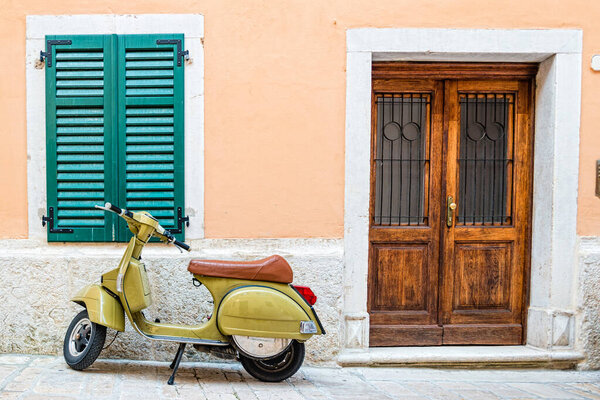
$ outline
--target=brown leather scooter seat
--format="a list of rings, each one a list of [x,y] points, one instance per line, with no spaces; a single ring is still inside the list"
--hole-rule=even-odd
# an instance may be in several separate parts
[[[231,261],[209,260],[191,260],[188,267],[188,271],[194,274],[208,276],[252,280],[286,283],[291,283],[293,280],[293,272],[287,261],[282,257],[278,255],[274,255],[263,259],[252,261]]]

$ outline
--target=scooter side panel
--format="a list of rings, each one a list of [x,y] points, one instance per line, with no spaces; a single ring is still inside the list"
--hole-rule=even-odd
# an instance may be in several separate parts
[[[217,316],[219,329],[225,335],[235,335],[297,339],[298,340],[308,340],[313,334],[300,334],[300,321],[312,320],[311,316],[295,301],[286,294],[270,287],[255,285],[238,287],[227,294],[219,306]]]
[[[104,289],[99,285],[95,284],[90,284],[81,290],[70,300],[83,306],[87,309],[90,321],[120,331],[124,331],[125,325],[123,308],[118,300],[113,297]]]

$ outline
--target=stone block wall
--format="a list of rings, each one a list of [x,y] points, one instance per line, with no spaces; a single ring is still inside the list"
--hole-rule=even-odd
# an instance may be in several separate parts
[[[343,248],[340,240],[313,239],[299,240],[288,239],[256,240],[200,240],[191,242],[194,252],[181,255],[174,247],[158,244],[148,245],[142,254],[151,285],[153,305],[144,311],[148,320],[158,318],[163,322],[196,324],[211,312],[210,295],[204,287],[194,287],[187,266],[190,259],[255,259],[278,253],[288,260],[294,271],[294,283],[310,286],[318,297],[315,308],[328,334],[308,340],[306,358],[308,363],[334,363],[339,351],[342,290]],[[65,331],[72,318],[82,308],[68,300],[82,287],[99,281],[101,274],[116,267],[125,248],[125,244],[37,244],[25,241],[8,241],[0,244],[0,269],[2,273],[0,284],[0,352],[61,354]],[[101,353],[101,357],[170,361],[176,350],[177,344],[144,339],[126,322],[126,332],[120,333],[113,344]],[[205,360],[206,356],[198,353],[190,347],[186,355],[191,360]],[[116,331],[108,330],[106,345],[110,343]]]
[[[578,317],[579,334],[577,338],[577,345],[585,356],[584,362],[580,364],[580,368],[585,369],[600,369],[600,254],[600,238],[596,237],[582,237],[580,242],[578,300]]]

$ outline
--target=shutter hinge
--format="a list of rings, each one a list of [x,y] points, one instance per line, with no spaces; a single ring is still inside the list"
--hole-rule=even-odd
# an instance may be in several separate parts
[[[64,228],[56,229],[54,227],[54,209],[53,207],[49,207],[48,217],[44,216],[42,216],[42,226],[45,226],[47,221],[48,225],[49,233],[73,233],[73,229]]]
[[[181,58],[184,56],[185,60],[189,60],[189,50],[182,50],[181,40],[179,39],[158,39],[160,40],[156,40],[156,44],[176,44],[177,46],[177,66],[181,66]]]
[[[47,40],[47,42],[46,51],[40,51],[40,61],[44,62],[44,57],[46,58],[47,62],[47,66],[50,67],[52,66],[52,45],[71,45],[73,41],[69,40]]]
[[[189,217],[187,216],[184,217],[182,212],[182,208],[178,206],[177,211],[177,229],[167,229],[173,234],[177,234],[182,233],[183,225],[184,222],[187,228],[188,226],[189,228]]]

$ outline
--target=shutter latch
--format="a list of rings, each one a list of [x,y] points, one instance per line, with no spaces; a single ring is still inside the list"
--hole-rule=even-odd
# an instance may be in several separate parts
[[[47,221],[48,225],[49,233],[73,233],[73,229],[64,228],[56,229],[54,227],[54,209],[53,207],[49,207],[48,217],[44,216],[42,216],[42,226],[45,226]]]
[[[182,212],[182,208],[178,206],[177,211],[177,229],[169,229],[169,231],[173,234],[174,234],[182,233],[183,225],[184,222],[187,228],[188,226],[189,228],[189,217],[187,216],[184,217]]]
[[[40,61],[44,62],[44,57],[46,58],[47,62],[47,66],[50,67],[52,66],[52,45],[71,45],[73,41],[69,40],[47,40],[47,42],[46,51],[40,51]]]
[[[156,41],[156,44],[176,44],[177,46],[177,66],[181,66],[181,58],[184,57],[186,61],[187,60],[189,59],[189,50],[182,50],[181,40],[179,39],[160,39]]]

